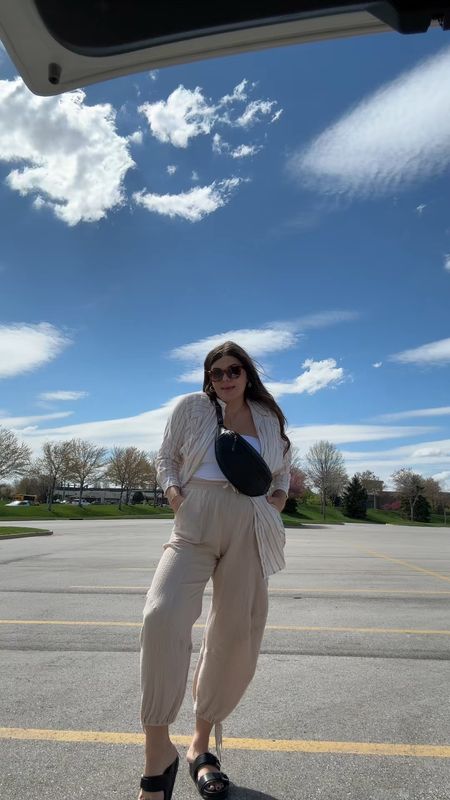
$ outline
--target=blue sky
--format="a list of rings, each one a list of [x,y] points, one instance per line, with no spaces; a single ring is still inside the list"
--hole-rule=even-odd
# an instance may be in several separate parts
[[[450,265],[450,226],[448,216],[448,179],[450,160],[450,38],[437,29],[424,36],[379,35],[276,49],[142,73],[55,98],[36,98],[23,86],[5,52],[0,48],[0,197],[2,229],[0,248],[0,424],[13,429],[37,452],[44,441],[81,437],[109,446],[135,445],[151,451],[158,448],[168,413],[179,396],[201,389],[201,363],[208,349],[228,337],[245,346],[263,367],[263,378],[288,417],[290,436],[302,455],[318,439],[329,439],[343,452],[348,472],[370,469],[387,481],[397,467],[410,467],[450,488],[449,321]]]

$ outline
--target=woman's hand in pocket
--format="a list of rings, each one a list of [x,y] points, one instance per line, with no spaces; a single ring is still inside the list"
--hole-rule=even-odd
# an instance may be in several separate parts
[[[275,507],[279,513],[281,513],[285,505],[286,500],[286,496],[284,492],[279,494],[277,490],[271,496],[267,496],[267,502]]]
[[[167,497],[169,504],[174,512],[175,514],[183,502],[184,498],[180,491],[177,487],[170,487],[167,493]]]
[[[170,504],[175,514],[176,513],[177,513],[185,498],[180,494],[174,498]]]

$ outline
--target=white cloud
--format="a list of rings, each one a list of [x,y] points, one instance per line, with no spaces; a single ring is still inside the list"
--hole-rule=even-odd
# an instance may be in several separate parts
[[[404,445],[384,451],[355,451],[347,454],[348,457],[354,460],[358,460],[372,458],[377,461],[381,458],[386,461],[402,462],[412,464],[412,456],[416,457],[418,451],[421,451],[419,456],[425,464],[430,460],[429,451],[442,452],[449,452],[450,446],[450,440],[438,440],[423,442],[419,445],[415,444]],[[399,431],[399,438],[406,438],[414,436],[420,436],[435,430],[437,428],[421,426],[407,427],[387,427],[386,430]],[[372,426],[376,429],[383,430],[383,426]],[[433,456],[431,460],[435,460]]]
[[[152,70],[148,72],[149,76],[152,81],[156,81],[158,78],[159,74],[159,70]]]
[[[123,179],[134,163],[129,153],[127,138],[118,136],[115,126],[115,112],[111,104],[85,105],[85,92],[80,90],[49,98],[37,97],[27,89],[20,78],[0,81],[0,160],[21,163],[20,167],[12,170],[5,179],[10,188],[24,195],[37,195],[37,206],[48,206],[59,219],[72,226],[82,221],[91,222],[103,219],[108,211],[124,203]]]
[[[450,491],[450,471],[446,470],[432,475],[430,476],[440,483],[441,486],[444,491]]]
[[[315,361],[307,358],[301,366],[305,371],[299,376],[293,380],[286,382],[267,382],[266,385],[270,392],[276,397],[280,397],[287,394],[299,394],[306,393],[311,395],[322,389],[340,384],[344,379],[344,369],[338,368],[335,359],[327,359],[320,361]]]
[[[388,360],[406,364],[408,363],[420,365],[445,365],[450,363],[450,338],[433,342],[389,356]]]
[[[157,450],[161,443],[164,429],[168,416],[182,395],[173,398],[161,407],[153,410],[147,411],[132,417],[95,421],[50,428],[27,428],[20,430],[17,424],[15,428],[23,440],[32,447],[33,452],[37,452],[45,441],[60,441],[73,438],[87,439],[93,443],[110,448],[115,445],[120,446],[134,446],[147,450]]]
[[[444,269],[450,272],[450,254],[446,254],[444,258]]]
[[[149,124],[152,133],[160,142],[168,142],[177,147],[186,148],[191,138],[210,133],[215,121],[215,107],[208,103],[202,93],[201,89],[197,87],[192,91],[181,85],[171,93],[166,101],[162,100],[154,103],[145,103],[138,107],[138,111],[144,114]]]
[[[358,317],[358,312],[335,310],[308,315],[293,321],[279,321],[270,323],[262,328],[229,330],[174,349],[169,355],[173,358],[193,362],[194,367],[180,376],[178,380],[197,384],[202,381],[203,372],[200,368],[208,352],[216,346],[227,340],[234,341],[248,351],[252,357],[257,358],[278,352],[294,348],[298,345],[301,332],[313,328],[320,328],[346,321],[351,321]],[[327,361],[323,362],[316,362],[309,360],[307,369],[313,364],[312,372],[314,376],[305,374],[299,386],[305,385],[313,376],[313,381],[325,376],[325,372],[330,366]],[[287,386],[293,386],[295,382],[288,382]]]
[[[57,412],[43,415],[21,416],[11,416],[0,411],[0,425],[12,429],[22,429],[26,427],[33,426],[40,422],[64,418],[72,415],[73,411],[67,411],[63,412]]]
[[[196,182],[199,181],[199,177],[198,173],[194,170],[191,175],[191,180]]]
[[[61,390],[59,391],[44,392],[39,395],[39,399],[45,401],[73,401],[86,398],[88,396],[88,392],[84,391],[69,391]]]
[[[221,154],[230,150],[230,145],[222,139],[221,135],[217,132],[213,135],[212,142],[212,150],[217,154]]]
[[[279,120],[283,112],[283,109],[279,109],[274,115],[270,121],[272,123],[274,123]]]
[[[382,366],[382,362],[376,362],[372,364],[373,367],[377,369],[381,367]]]
[[[446,48],[369,96],[322,133],[291,161],[292,168],[304,181],[309,178],[312,184],[327,192],[358,194],[363,196],[394,191],[444,171],[450,165],[450,116],[448,112],[448,99],[450,88],[450,49]]]
[[[290,434],[295,444],[303,450],[318,440],[328,440],[336,445],[378,441],[422,435],[434,429],[433,428],[422,426],[409,427],[405,426],[386,426],[353,424],[355,425],[324,424],[322,425],[308,425],[290,428]],[[367,458],[368,455],[379,458],[381,454],[386,455],[383,451],[374,451],[370,453],[358,451],[349,452],[345,454],[350,460],[354,459]],[[404,456],[406,450],[410,451],[413,447],[407,448],[398,448],[388,453]]]
[[[257,84],[249,84],[245,78],[230,94],[225,95],[216,103],[206,97],[199,86],[192,90],[180,85],[166,99],[155,102],[146,102],[138,107],[138,111],[145,116],[153,136],[162,142],[171,144],[176,147],[186,148],[192,139],[202,135],[210,135],[217,126],[224,126],[247,128],[254,124],[262,122],[270,115],[278,102],[266,100],[254,100],[247,104],[243,112],[236,115],[234,105],[247,100],[247,89],[253,90]],[[271,121],[279,119],[280,110],[273,116]],[[216,139],[215,147],[219,147]]]
[[[197,368],[199,369],[194,369],[188,372],[184,373],[177,378],[178,382],[189,383],[193,383],[200,387],[203,383],[204,372],[202,368]]]
[[[51,324],[44,323],[34,325],[22,324],[0,326],[0,378],[10,377],[35,370],[54,359],[70,342],[67,336]]]
[[[297,343],[297,338],[294,332],[276,327],[268,327],[259,329],[240,329],[226,331],[176,348],[170,352],[170,358],[191,361],[197,364],[202,364],[209,351],[225,341],[234,341],[242,347],[255,359],[271,353],[283,351],[294,347]]]
[[[450,415],[450,406],[444,406],[442,407],[435,407],[423,409],[410,410],[385,414],[378,416],[377,419],[388,421],[394,421],[403,419],[422,418]]]
[[[176,165],[168,165],[167,167],[167,171],[169,175],[174,175],[176,172],[178,168]]]
[[[439,458],[450,458],[450,441],[445,448],[433,446],[422,446],[415,449],[411,452],[411,459],[426,459],[430,458],[434,459]]]
[[[426,207],[426,204],[421,204],[416,207],[416,210],[420,217],[422,214]]]
[[[259,100],[255,101],[251,101],[247,106],[242,114],[237,118],[233,124],[240,127],[247,128],[260,121],[262,117],[266,116],[271,113],[273,108],[276,104],[276,101],[264,101]]]
[[[262,148],[262,146],[242,144],[233,149],[230,144],[223,139],[220,134],[216,132],[213,136],[212,141],[212,150],[217,154],[221,155],[225,153],[231,156],[232,158],[237,159],[243,158],[257,154]]]
[[[243,158],[254,155],[259,152],[262,148],[261,146],[251,145],[247,145],[243,144],[231,151],[230,155],[235,159],[239,158]]]
[[[237,101],[245,101],[248,95],[246,89],[248,83],[247,79],[243,79],[233,90],[231,94],[223,96],[219,102],[219,106],[227,105]],[[252,89],[255,85],[257,84],[252,84]]]
[[[143,133],[141,130],[137,130],[131,134],[127,137],[128,141],[133,143],[136,144],[142,144],[143,140]]]
[[[56,418],[63,415],[50,415],[35,417],[0,418],[0,423],[12,428],[37,452],[45,441],[59,441],[72,438],[83,438],[108,448],[114,446],[134,446],[147,450],[156,450],[160,446],[166,421],[174,406],[183,395],[179,395],[158,408],[130,417],[43,428],[33,424]],[[402,427],[367,425],[309,425],[288,427],[288,435],[303,455],[316,440],[325,439],[333,442],[338,446],[344,443],[353,444],[422,435],[434,429],[425,427]],[[411,453],[418,446],[407,446],[384,451],[360,452],[342,451],[347,464],[355,470],[374,469],[385,479],[396,469],[407,464],[415,466],[411,461]],[[422,443],[422,449],[429,446],[437,450],[450,451],[450,440],[439,442]],[[421,471],[426,464],[437,464],[431,457],[421,456],[420,465]],[[271,344],[268,340],[265,344],[260,341],[260,349],[265,353]],[[202,359],[209,348],[209,343],[199,353]],[[450,456],[439,461],[450,465]],[[432,476],[438,478],[436,466]],[[441,472],[441,480],[447,473]]]
[[[320,440],[329,440],[339,448],[343,456],[348,474],[350,475],[357,471],[372,470],[389,486],[391,474],[397,469],[408,466],[426,477],[441,468],[441,464],[450,464],[450,457],[425,456],[425,450],[427,446],[437,451],[445,449],[445,442],[426,442],[421,448],[424,452],[417,457],[413,452],[419,448],[415,444],[384,449],[380,446],[375,450],[345,449],[342,445],[357,447],[366,442],[378,442],[422,436],[434,428],[421,427],[366,425],[332,425],[310,425],[288,428],[288,434],[302,457],[314,443]],[[450,446],[449,440],[446,447]]]
[[[356,311],[336,310],[332,310],[308,315],[297,320],[292,324],[299,330],[318,329],[343,322],[349,322],[357,320],[360,316],[360,313]]]
[[[244,181],[235,177],[230,179],[212,183],[208,186],[197,187],[176,195],[171,194],[161,195],[153,193],[148,193],[144,190],[133,195],[134,202],[150,211],[173,218],[178,217],[193,222],[198,222],[221,207],[225,206],[230,199],[232,192]]]

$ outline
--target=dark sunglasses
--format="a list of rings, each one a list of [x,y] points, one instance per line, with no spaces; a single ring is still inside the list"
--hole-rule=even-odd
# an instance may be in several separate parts
[[[209,371],[209,376],[213,382],[219,382],[223,380],[225,374],[230,380],[239,378],[244,367],[240,365],[232,365],[224,370],[219,368],[214,368]]]

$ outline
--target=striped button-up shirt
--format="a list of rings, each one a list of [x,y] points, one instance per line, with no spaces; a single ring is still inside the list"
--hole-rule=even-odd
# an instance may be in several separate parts
[[[158,480],[164,491],[173,485],[183,488],[193,476],[203,461],[206,453],[216,434],[217,420],[215,409],[208,396],[202,392],[185,395],[175,407],[167,423],[162,444],[156,460]],[[279,421],[275,414],[261,403],[247,400],[261,445],[261,454],[267,463],[273,475],[273,481],[269,494],[279,488],[288,494],[290,466],[290,450],[284,455],[286,443],[281,439]],[[285,564],[284,557],[285,533],[281,516],[275,507],[267,501],[266,496],[250,497],[253,504],[255,532],[264,578],[284,568]],[[219,400],[223,410],[226,404]]]

